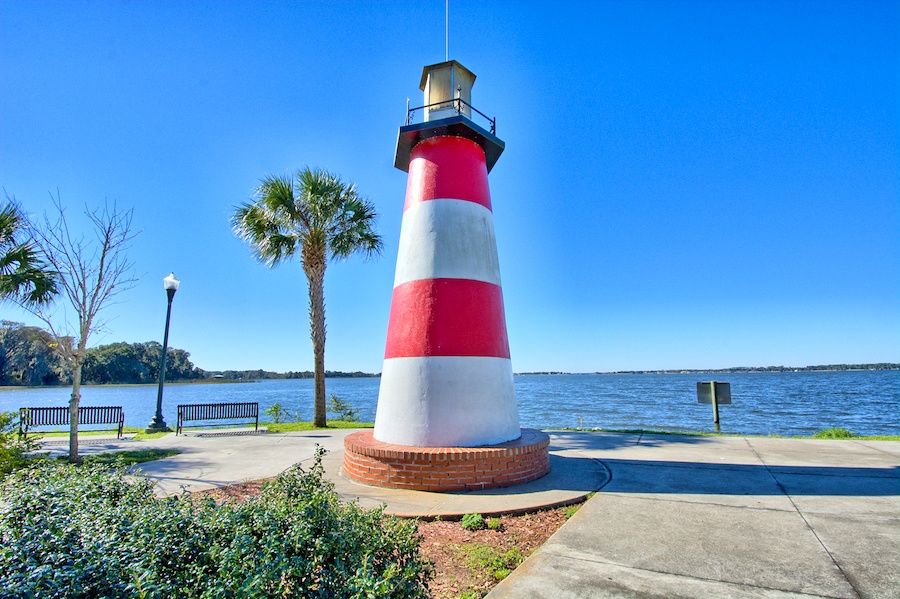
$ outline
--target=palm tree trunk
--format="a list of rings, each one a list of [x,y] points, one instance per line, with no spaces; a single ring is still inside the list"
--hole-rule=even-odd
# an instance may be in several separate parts
[[[309,298],[310,331],[314,355],[314,415],[313,422],[316,427],[326,427],[325,370],[325,342],[326,336],[324,290],[324,277],[327,264],[324,249],[320,256],[304,262],[304,269],[308,278]]]

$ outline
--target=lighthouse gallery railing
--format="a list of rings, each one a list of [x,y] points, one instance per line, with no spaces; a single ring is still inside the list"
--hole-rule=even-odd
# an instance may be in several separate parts
[[[407,116],[405,124],[407,126],[413,124],[416,111],[435,108],[455,110],[457,115],[464,115],[470,118],[464,111],[464,106],[468,108],[471,114],[476,114],[483,118],[489,125],[489,130],[492,135],[496,135],[496,118],[491,118],[478,110],[461,98],[454,98],[456,99],[442,101],[418,107],[410,108],[408,99],[407,101]]]

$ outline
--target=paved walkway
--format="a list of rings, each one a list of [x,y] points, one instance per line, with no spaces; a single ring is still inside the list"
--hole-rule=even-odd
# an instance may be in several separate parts
[[[550,447],[559,456],[598,459],[611,471],[611,481],[570,519],[547,543],[487,596],[492,598],[673,597],[798,597],[881,598],[900,597],[900,443],[571,433],[555,433]]]
[[[181,455],[141,465],[146,474],[156,480],[158,494],[208,488],[277,474],[292,464],[312,460],[317,442],[328,450],[324,463],[326,474],[341,495],[367,506],[387,504],[387,511],[409,516],[476,512],[488,514],[570,502],[596,489],[600,489],[552,538],[487,596],[491,598],[698,597],[765,597],[900,598],[900,442],[832,441],[563,432],[551,433],[552,474],[528,485],[481,493],[441,494],[375,489],[353,483],[340,475],[344,436],[352,430],[337,430],[276,434],[193,434],[143,441],[83,438],[83,452],[155,447],[178,447]]]

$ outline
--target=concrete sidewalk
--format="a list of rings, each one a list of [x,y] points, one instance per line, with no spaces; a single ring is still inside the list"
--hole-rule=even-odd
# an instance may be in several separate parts
[[[900,597],[900,443],[571,433],[554,433],[550,450],[560,456],[581,456],[599,460],[610,470],[612,480],[543,546],[489,594],[488,598],[689,597],[798,597],[883,598]]]
[[[181,455],[140,465],[145,474],[155,480],[158,494],[193,491],[276,475],[296,462],[311,462],[317,443],[328,451],[323,461],[326,474],[342,497],[372,508],[385,503],[387,512],[406,515],[498,514],[569,503],[600,489],[552,538],[487,596],[494,598],[683,597],[769,597],[900,598],[900,442],[832,441],[565,432],[551,432],[551,474],[528,485],[482,492],[443,494],[379,489],[356,484],[340,475],[344,438],[352,429],[288,433],[204,432],[145,441],[85,438],[83,452],[170,447],[181,449]]]

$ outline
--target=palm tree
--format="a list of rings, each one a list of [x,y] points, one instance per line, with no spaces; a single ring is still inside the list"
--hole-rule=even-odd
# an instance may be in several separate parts
[[[7,195],[5,205],[0,208],[0,300],[8,300],[26,307],[36,308],[49,303],[57,293],[56,274],[42,258],[40,252],[33,242],[26,237],[29,224],[18,203]]]
[[[374,228],[377,214],[372,203],[360,197],[354,184],[345,184],[339,177],[320,169],[311,170],[307,167],[298,171],[295,177],[270,175],[262,179],[255,193],[255,201],[237,207],[231,218],[234,232],[249,244],[254,255],[269,267],[273,267],[299,253],[302,267],[308,280],[310,328],[314,357],[314,380],[315,386],[314,425],[321,428],[326,425],[325,375],[324,356],[326,332],[324,294],[324,277],[329,257],[342,260],[357,252],[367,257],[380,254],[384,243]]]

